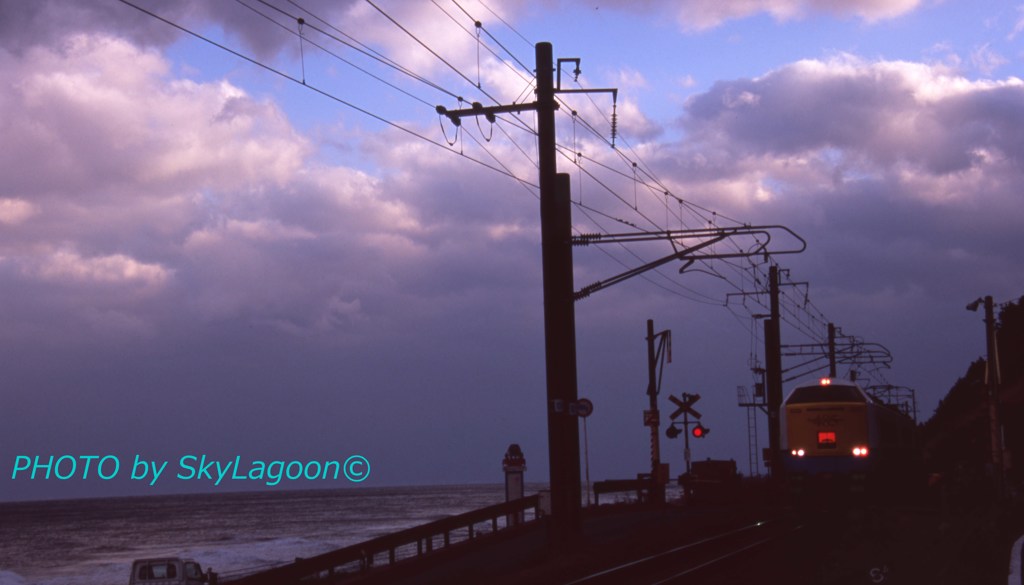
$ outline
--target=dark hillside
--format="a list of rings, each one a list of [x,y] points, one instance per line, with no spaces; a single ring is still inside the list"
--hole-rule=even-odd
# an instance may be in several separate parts
[[[929,420],[922,425],[921,438],[928,470],[945,474],[965,474],[977,477],[986,474],[986,465],[990,460],[990,442],[986,376],[986,360],[982,357],[970,364],[965,374],[955,383]],[[1024,475],[1017,463],[1024,465],[1024,365],[1024,297],[1017,301],[1005,304],[998,310],[997,333],[998,364],[1001,370],[1000,411],[1007,455],[1008,477],[1012,485],[1021,483]],[[979,347],[984,351],[984,327],[978,324]]]

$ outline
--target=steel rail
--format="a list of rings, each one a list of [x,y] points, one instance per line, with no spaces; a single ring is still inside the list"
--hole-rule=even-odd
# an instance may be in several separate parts
[[[579,585],[596,581],[614,574],[637,568],[645,564],[660,560],[683,551],[718,541],[777,522],[777,520],[767,520],[758,522],[679,546],[645,557],[602,570],[566,583],[563,585]],[[780,536],[776,535],[765,540],[767,541]]]

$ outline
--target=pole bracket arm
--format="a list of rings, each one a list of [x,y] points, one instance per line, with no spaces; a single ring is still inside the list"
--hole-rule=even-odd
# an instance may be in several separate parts
[[[806,241],[787,227],[778,225],[758,226],[745,226],[729,228],[709,228],[686,230],[671,230],[652,232],[638,232],[619,234],[582,234],[571,239],[571,245],[578,246],[596,244],[617,243],[621,244],[662,240],[668,240],[674,249],[672,254],[629,270],[611,278],[593,283],[574,293],[574,300],[581,300],[598,291],[668,263],[674,260],[684,261],[683,271],[697,260],[703,261],[774,254],[795,254],[806,250]],[[701,251],[727,239],[745,237],[749,238],[746,250],[737,243],[737,252],[727,252]],[[781,230],[794,239],[795,243],[787,248],[770,250],[769,246],[772,242],[772,233]],[[698,240],[690,245],[682,244],[687,240]]]
[[[535,111],[539,108],[537,102],[531,102],[527,103],[485,107],[478,102],[473,102],[470,108],[466,108],[455,110],[449,110],[443,106],[439,105],[435,108],[437,113],[447,117],[457,126],[461,124],[461,119],[465,117],[484,116],[489,122],[494,123],[496,120],[496,115],[506,113],[519,113],[527,111]],[[557,110],[559,105],[555,102],[554,106]]]

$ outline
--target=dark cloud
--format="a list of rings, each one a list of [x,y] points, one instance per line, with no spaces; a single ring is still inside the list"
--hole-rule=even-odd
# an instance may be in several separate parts
[[[100,0],[85,4],[60,0],[43,0],[25,3],[14,0],[4,0],[0,5],[0,43],[6,48],[20,53],[30,46],[57,46],[65,39],[76,34],[105,34],[125,38],[139,46],[164,46],[179,38],[183,32],[150,16],[131,5],[114,0]],[[207,2],[191,0],[170,3],[151,0],[138,0],[130,3],[174,23],[201,33],[209,26],[219,27],[230,37],[239,40],[243,47],[262,58],[269,58],[284,49],[298,51],[296,37],[288,31],[298,32],[298,22],[290,16],[302,16],[321,28],[328,28],[317,17],[330,22],[342,22],[353,2],[332,2],[314,0],[302,3],[306,11],[284,2],[277,10],[259,2]]]
[[[309,0],[299,3],[247,0],[216,2],[189,0],[168,3],[155,0],[133,0],[127,3],[116,0],[98,0],[85,4],[63,0],[43,0],[26,3],[15,0],[1,0],[0,5],[0,47],[19,55],[32,47],[60,47],[77,35],[115,36],[141,47],[164,47],[187,35],[184,29],[204,36],[260,61],[276,66],[285,61],[295,65],[301,54],[299,38],[301,18],[301,34],[306,40],[305,50],[308,56],[321,54],[316,45],[360,63],[372,62],[373,58],[359,54],[384,51],[401,67],[410,68],[420,74],[433,74],[443,67],[437,59],[390,20],[409,23],[410,33],[431,45],[445,47],[443,52],[448,60],[467,69],[478,64],[469,57],[472,39],[460,30],[428,25],[438,12],[434,5],[402,2],[391,5],[383,3],[380,12],[367,4],[353,0]],[[488,77],[495,83],[494,72],[504,68],[491,59],[484,63]],[[515,8],[498,7],[499,13]],[[509,90],[517,93],[521,87]]]
[[[757,79],[717,82],[712,89],[691,99],[684,124],[695,140],[715,146],[716,138],[721,138],[735,156],[770,153],[774,156],[810,153],[829,148],[838,149],[855,160],[867,160],[876,168],[888,170],[901,163],[919,165],[929,174],[942,175],[968,170],[986,156],[1001,156],[1018,166],[1024,151],[1018,133],[1024,101],[1024,85],[1016,81],[973,83],[936,68],[912,63],[867,63],[847,58],[828,62],[806,61],[787,66]]]
[[[62,0],[41,0],[37,2],[21,2],[17,0],[3,0],[0,4],[0,42],[4,48],[20,53],[29,46],[57,46],[66,38],[75,34],[97,32],[127,36],[135,43],[147,45],[163,45],[173,41],[179,35],[176,31],[142,13],[114,0],[103,0],[87,3],[69,2]],[[171,16],[179,17],[188,11],[188,3],[170,3],[165,6]]]

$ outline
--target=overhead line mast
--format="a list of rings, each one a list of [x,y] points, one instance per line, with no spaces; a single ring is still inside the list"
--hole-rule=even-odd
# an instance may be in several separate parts
[[[573,276],[571,209],[569,174],[557,173],[557,148],[555,127],[556,93],[552,44],[544,42],[535,45],[537,87],[536,102],[488,107],[475,103],[470,108],[450,111],[439,105],[436,111],[460,126],[462,117],[481,116],[493,121],[499,113],[536,112],[537,122],[545,329],[548,438],[551,494],[552,542],[557,546],[571,547],[582,533],[579,428],[574,406],[578,399]]]

